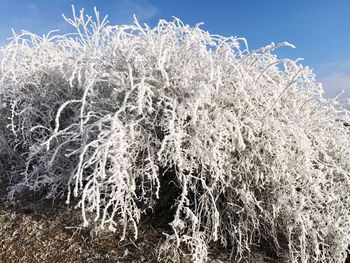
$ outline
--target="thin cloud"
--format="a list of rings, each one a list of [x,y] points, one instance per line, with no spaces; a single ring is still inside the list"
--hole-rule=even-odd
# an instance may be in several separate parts
[[[350,73],[344,72],[335,72],[330,74],[319,78],[319,81],[323,83],[324,88],[326,97],[332,97],[337,96],[343,89],[344,93],[341,97],[344,98],[350,98]]]
[[[29,14],[31,15],[35,15],[39,13],[39,9],[37,5],[33,4],[27,4],[26,7],[28,11]]]
[[[128,1],[124,0],[115,6],[116,15],[113,20],[119,23],[129,23],[133,20],[133,15],[135,14],[138,20],[144,22],[146,22],[160,13],[160,10],[149,2],[145,0],[134,0]]]
[[[323,63],[316,65],[317,70],[319,75],[322,76],[331,75],[336,73],[347,72],[350,74],[350,59],[344,59],[346,60],[332,61]]]
[[[318,81],[322,83],[324,88],[326,98],[327,97],[334,97],[338,95],[343,89],[344,93],[339,98],[350,98],[350,59],[343,59],[345,60],[332,61],[320,64],[316,66],[317,72],[317,77]]]

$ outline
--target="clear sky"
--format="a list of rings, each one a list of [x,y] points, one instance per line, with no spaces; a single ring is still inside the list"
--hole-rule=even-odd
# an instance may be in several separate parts
[[[60,14],[65,13],[68,17],[71,13],[71,5],[74,4],[77,10],[84,6],[87,12],[92,14],[94,5],[98,8],[102,14],[108,14],[111,24],[131,23],[133,14],[137,16],[139,20],[153,26],[160,18],[167,19],[176,16],[188,24],[193,25],[199,22],[205,22],[202,28],[214,34],[243,37],[247,39],[251,49],[255,49],[273,42],[287,41],[295,45],[296,49],[283,48],[278,54],[285,57],[292,58],[302,57],[306,59],[302,63],[313,68],[319,80],[324,83],[326,95],[334,96],[343,88],[346,92],[345,97],[350,97],[350,0],[215,0],[121,0],[21,0],[0,0],[1,19],[0,24],[0,44],[4,45],[11,34],[11,27],[17,31],[25,29],[38,34],[42,34],[52,29],[69,30]]]

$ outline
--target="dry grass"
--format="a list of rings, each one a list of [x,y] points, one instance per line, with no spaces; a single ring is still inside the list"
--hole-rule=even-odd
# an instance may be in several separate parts
[[[104,233],[98,233],[92,228],[85,228],[78,226],[81,222],[81,216],[79,211],[59,202],[53,203],[47,200],[41,201],[34,201],[27,198],[30,202],[18,202],[15,204],[11,204],[0,198],[0,262],[5,263],[18,262],[29,263],[44,262],[42,263],[71,262],[77,263],[82,262],[156,262],[156,256],[154,248],[162,237],[161,233],[149,227],[142,226],[140,238],[135,241],[127,238],[122,242],[120,242],[118,233],[112,233],[108,231]],[[0,189],[2,195],[5,189]],[[5,185],[0,182],[0,187]]]
[[[120,235],[109,231],[97,233],[93,228],[85,228],[78,226],[81,222],[81,215],[79,211],[67,206],[62,202],[53,203],[47,200],[41,201],[34,201],[29,198],[24,198],[27,202],[22,201],[11,205],[2,197],[4,193],[4,184],[0,182],[0,263],[10,263],[14,262],[33,263],[41,262],[45,263],[70,262],[78,263],[83,262],[133,262],[137,263],[144,262],[158,262],[156,249],[164,236],[161,229],[156,229],[145,223],[141,224],[139,238],[135,241],[130,237],[121,242],[119,239]],[[282,258],[274,258],[269,251],[260,251],[253,255],[249,262],[273,263],[288,262]],[[218,250],[210,250],[210,263],[234,262],[229,259],[230,255]],[[191,262],[187,259],[182,259],[182,263]]]
[[[51,207],[46,204],[45,210],[39,211],[19,210],[8,207],[2,207],[0,217],[0,262],[62,262],[155,262],[155,256],[151,248],[158,243],[158,233],[154,232],[150,229],[136,241],[126,240],[120,243],[117,235],[110,232],[101,234],[95,233],[92,229],[82,228],[77,226],[80,219],[76,211],[66,209],[62,207]]]

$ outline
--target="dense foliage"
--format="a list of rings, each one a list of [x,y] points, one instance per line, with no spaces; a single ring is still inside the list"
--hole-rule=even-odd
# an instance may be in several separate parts
[[[78,199],[85,225],[94,222],[102,228],[107,227],[111,230],[123,229],[121,239],[130,231],[138,237],[138,224],[143,213],[150,213],[158,202],[164,176],[171,170],[179,193],[175,196],[174,213],[170,229],[159,250],[159,258],[165,260],[170,254],[175,260],[182,253],[190,253],[194,262],[205,262],[209,246],[222,245],[232,251],[232,257],[238,261],[248,257],[253,246],[264,240],[278,253],[288,251],[290,262],[344,262],[350,237],[350,131],[339,118],[347,120],[349,113],[334,101],[322,98],[322,86],[317,83],[311,70],[290,59],[280,59],[272,52],[279,46],[292,46],[288,43],[272,44],[255,51],[250,51],[244,39],[214,35],[202,30],[199,25],[191,27],[176,19],[170,22],[161,20],[154,28],[138,24],[112,26],[96,12],[96,19],[81,13],[65,20],[76,29],[76,33],[63,35],[53,32],[41,37],[25,31],[14,35],[10,43],[2,48],[0,93],[1,143],[1,177],[10,182],[9,198],[24,189],[44,192],[48,198],[59,198],[66,194],[68,204],[73,198]]]

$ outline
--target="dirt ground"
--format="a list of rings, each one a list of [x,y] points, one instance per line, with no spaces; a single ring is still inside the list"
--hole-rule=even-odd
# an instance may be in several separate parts
[[[34,201],[28,198],[14,204],[8,202],[3,198],[5,189],[1,189],[0,196],[0,263],[35,263],[39,262],[46,263],[62,262],[66,263],[111,262],[158,262],[156,249],[164,237],[162,231],[153,227],[149,223],[141,222],[139,229],[139,237],[136,241],[131,237],[126,237],[125,241],[121,241],[118,232],[114,233],[107,231],[98,233],[92,228],[84,228],[80,226],[82,221],[79,210],[65,205],[63,201],[54,204],[50,201]],[[234,262],[223,251],[211,250],[210,257],[212,263]],[[264,252],[255,254],[248,262],[288,262],[282,258],[276,259],[271,258]],[[182,258],[181,263],[190,262],[189,258]],[[168,259],[166,262],[173,262]]]

